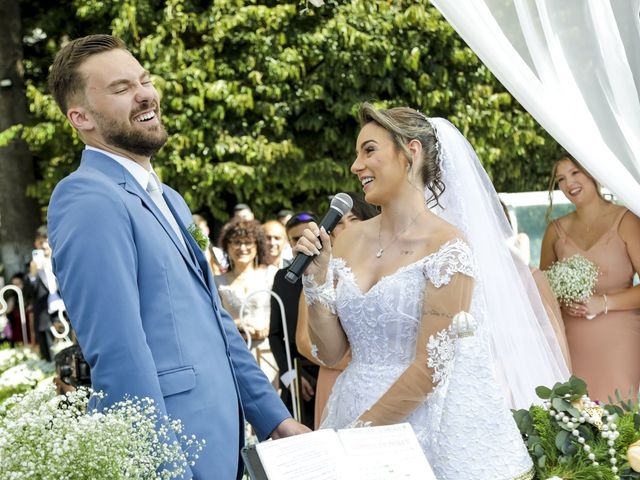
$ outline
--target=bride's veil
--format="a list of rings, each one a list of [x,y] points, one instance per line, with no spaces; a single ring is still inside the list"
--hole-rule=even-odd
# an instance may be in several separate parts
[[[433,118],[428,120],[436,132],[440,164],[445,191],[439,198],[440,207],[436,206],[433,211],[459,229],[472,249],[477,266],[476,287],[472,312],[489,336],[497,374],[504,388],[512,408],[527,408],[533,403],[541,403],[534,390],[539,385],[552,386],[555,382],[567,380],[569,373],[551,324],[546,314],[532,276],[527,265],[512,256],[507,240],[513,235],[494,188],[470,144],[454,125],[445,119]]]

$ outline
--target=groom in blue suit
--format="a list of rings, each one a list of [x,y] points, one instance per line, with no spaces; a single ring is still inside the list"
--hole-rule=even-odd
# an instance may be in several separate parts
[[[159,97],[149,74],[127,50],[122,41],[109,35],[93,35],[72,41],[60,50],[52,66],[48,83],[59,106],[86,146],[79,169],[57,184],[49,206],[48,220],[55,272],[83,353],[91,368],[93,388],[107,393],[106,406],[127,396],[150,397],[162,411],[183,422],[187,434],[206,440],[205,450],[184,478],[232,480],[241,476],[239,450],[243,444],[243,418],[251,422],[260,439],[275,438],[307,432],[307,428],[293,420],[249,352],[229,315],[222,309],[206,259],[187,229],[193,217],[181,195],[160,182],[152,168],[151,158],[168,139],[161,121]]]

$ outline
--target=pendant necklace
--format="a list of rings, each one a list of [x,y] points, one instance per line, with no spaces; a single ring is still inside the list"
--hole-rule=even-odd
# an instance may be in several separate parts
[[[410,226],[414,224],[421,212],[419,211],[406,226],[394,235],[390,242],[389,242],[383,247],[381,244],[381,223],[379,228],[378,243],[379,249],[376,254],[376,258],[381,258],[386,248],[387,248],[395,242],[401,234],[405,232]]]

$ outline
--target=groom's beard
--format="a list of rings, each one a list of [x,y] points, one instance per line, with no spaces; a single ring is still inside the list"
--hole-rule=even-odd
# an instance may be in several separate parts
[[[94,117],[104,139],[108,144],[133,154],[148,157],[154,156],[167,141],[168,135],[158,113],[158,124],[152,127],[136,129],[136,128],[127,123],[108,118],[97,111],[91,112]]]

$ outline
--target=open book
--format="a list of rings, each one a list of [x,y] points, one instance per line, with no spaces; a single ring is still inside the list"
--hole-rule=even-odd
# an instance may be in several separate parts
[[[411,427],[408,423],[395,425],[337,430],[326,429],[273,441],[262,442],[256,446],[257,453],[267,478],[273,480],[436,480]]]

